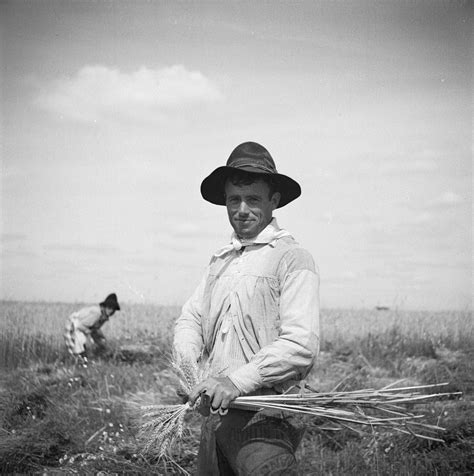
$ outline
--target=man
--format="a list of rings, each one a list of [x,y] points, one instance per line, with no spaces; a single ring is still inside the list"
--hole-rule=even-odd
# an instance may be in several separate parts
[[[98,305],[83,308],[76,312],[70,315],[66,327],[66,332],[65,337],[67,348],[72,355],[82,358],[86,358],[86,345],[90,339],[96,346],[98,354],[102,354],[106,349],[106,340],[101,328],[116,311],[120,311],[120,307],[115,292],[106,297],[106,299]]]
[[[302,431],[283,415],[230,409],[231,402],[240,395],[281,393],[295,387],[308,373],[312,367],[319,348],[319,278],[311,255],[299,246],[288,232],[280,228],[272,215],[274,210],[291,202],[301,194],[300,186],[291,178],[278,173],[271,155],[263,146],[253,142],[246,142],[236,147],[224,167],[217,168],[201,183],[201,193],[204,199],[214,204],[226,206],[229,220],[234,230],[231,243],[214,254],[198,288],[184,306],[175,326],[174,348],[180,358],[206,362],[210,377],[196,386],[189,397],[190,403],[209,401],[213,414],[203,424],[198,462],[198,475],[296,474],[295,451],[302,437]]]

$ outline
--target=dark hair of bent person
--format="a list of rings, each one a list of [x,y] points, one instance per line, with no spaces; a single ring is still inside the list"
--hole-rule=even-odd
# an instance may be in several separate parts
[[[237,186],[250,185],[256,182],[261,181],[267,184],[269,188],[269,198],[273,197],[273,194],[279,191],[279,184],[275,177],[267,174],[259,174],[248,172],[242,170],[238,170],[229,175],[228,179],[233,185]]]

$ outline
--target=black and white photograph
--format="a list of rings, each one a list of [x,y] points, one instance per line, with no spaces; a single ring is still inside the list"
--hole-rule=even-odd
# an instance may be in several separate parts
[[[459,0],[0,0],[0,474],[60,475],[337,476],[343,475],[464,476],[474,473],[473,196],[473,2]]]

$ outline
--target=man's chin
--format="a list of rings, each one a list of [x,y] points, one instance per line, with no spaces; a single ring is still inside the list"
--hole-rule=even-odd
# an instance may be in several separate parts
[[[249,239],[255,237],[258,233],[256,232],[256,228],[252,226],[239,226],[236,231],[238,236],[245,239]]]

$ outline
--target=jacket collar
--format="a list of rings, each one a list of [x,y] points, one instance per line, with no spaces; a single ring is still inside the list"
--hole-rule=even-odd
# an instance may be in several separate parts
[[[275,246],[276,241],[286,236],[291,236],[291,234],[285,230],[279,227],[276,219],[272,217],[272,221],[255,237],[250,239],[242,239],[237,236],[235,232],[232,233],[231,242],[219,250],[213,255],[216,257],[220,257],[229,252],[235,250],[239,250],[243,247],[264,244],[268,244],[271,246]]]

